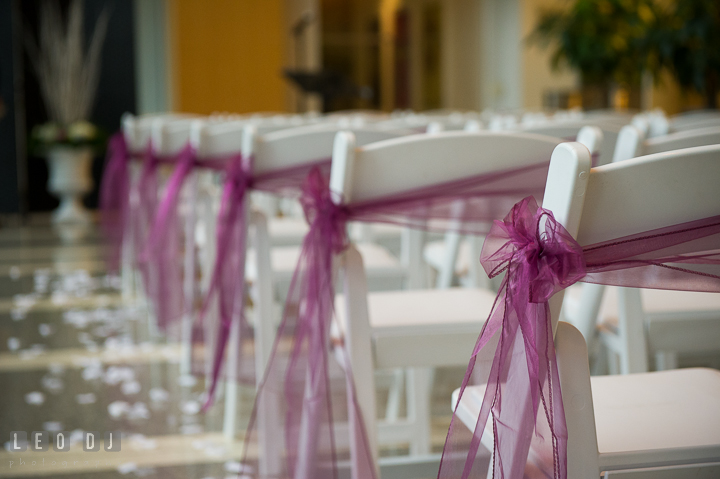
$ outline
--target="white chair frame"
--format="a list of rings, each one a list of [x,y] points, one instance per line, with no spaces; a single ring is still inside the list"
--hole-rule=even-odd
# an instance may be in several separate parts
[[[720,376],[717,371],[700,369],[590,378],[585,340],[579,331],[568,323],[557,323],[563,296],[563,290],[550,299],[556,349],[568,432],[568,478],[596,478],[604,471],[618,471],[679,465],[712,465],[720,460],[720,399]],[[562,144],[554,151],[543,204],[581,245],[592,244],[611,239],[715,215],[720,211],[720,196],[714,194],[720,173],[720,146],[700,147],[653,155],[613,164],[591,170],[588,151],[576,144]],[[458,417],[470,427],[474,427],[484,386],[467,388],[458,408]],[[492,449],[492,438],[483,443]],[[680,469],[675,477],[684,477],[684,471]],[[452,404],[458,402],[456,390]]]
[[[330,187],[345,201],[359,201],[463,177],[535,163],[543,156],[547,157],[560,140],[533,134],[502,132],[449,132],[425,137],[411,137],[377,143],[364,148],[356,148],[352,134],[341,133],[336,137]],[[494,299],[494,293],[480,290],[475,298],[476,317],[453,324],[439,316],[434,323],[423,324],[409,322],[401,326],[378,328],[373,325],[368,303],[374,304],[373,294],[368,295],[362,259],[353,245],[338,259],[344,282],[344,299],[336,308],[351,360],[360,404],[373,451],[377,454],[377,439],[381,430],[373,419],[376,412],[374,378],[374,368],[397,367],[428,367],[466,364],[467,358]],[[430,436],[429,425],[423,422],[408,425],[418,435]],[[417,292],[405,292],[409,298]],[[415,167],[422,160],[424,168]],[[447,159],[438,163],[440,157]],[[433,291],[422,291],[429,295]]]

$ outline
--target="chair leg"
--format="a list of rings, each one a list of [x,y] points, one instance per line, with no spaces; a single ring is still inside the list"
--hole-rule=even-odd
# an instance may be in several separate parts
[[[640,293],[640,289],[632,288],[618,288],[618,314],[621,346],[622,350],[621,359],[621,374],[639,373],[649,371],[644,327],[645,322]]]
[[[420,230],[406,228],[403,232],[402,239],[402,262],[406,269],[407,273],[407,285],[408,289],[421,289],[427,287],[426,269],[423,259],[424,232]]]
[[[126,228],[125,237],[121,249],[120,269],[121,285],[121,293],[123,301],[126,302],[137,300],[137,286],[135,281],[134,258],[134,254],[132,240],[132,229]]]
[[[385,421],[388,423],[392,423],[397,422],[399,416],[400,404],[403,386],[404,370],[400,368],[398,368],[392,371],[392,383],[389,390],[386,408]]]
[[[187,201],[188,210],[185,219],[185,238],[183,292],[184,308],[181,324],[181,354],[180,371],[181,375],[191,374],[192,351],[192,330],[194,315],[195,269],[195,243],[196,207],[198,179],[196,174],[191,174],[187,188],[189,188]]]
[[[656,370],[659,371],[669,370],[678,368],[678,354],[674,351],[659,351],[655,353],[655,362]]]
[[[489,277],[488,277],[479,261],[470,261],[468,273],[470,287],[490,289],[492,288]],[[485,236],[468,236],[467,240],[470,244],[471,258],[480,258]]]
[[[619,355],[615,351],[608,349],[607,352],[607,356],[608,374],[613,375],[620,374],[620,364]]]
[[[260,212],[254,210],[251,214],[251,221],[254,227],[255,234],[253,239],[258,273],[257,279],[254,311],[255,351],[256,380],[259,386],[264,376],[275,340],[276,324],[270,256],[269,236],[267,228],[267,218]],[[265,383],[264,400],[258,404],[258,423],[259,471],[262,477],[279,477],[283,462],[279,445],[283,443],[282,428],[279,422],[281,400],[277,386]],[[275,380],[269,376],[268,381]]]
[[[237,369],[239,350],[239,332],[240,326],[238,321],[233,321],[231,325],[230,335],[228,343],[228,354],[226,362],[227,370],[226,391],[224,407],[223,430],[223,436],[228,440],[233,440],[235,435],[237,421],[238,399],[238,393],[239,385],[237,379]]]
[[[410,455],[425,455],[431,453],[430,395],[432,372],[432,368],[414,368],[408,370],[407,383],[407,405],[408,419],[415,425],[413,437],[410,444]]]
[[[439,289],[445,289],[451,287],[455,273],[455,269],[460,245],[463,236],[456,232],[447,232],[445,238],[445,256],[443,260],[443,264],[438,274],[436,287]]]
[[[589,346],[591,362],[591,376],[605,375],[609,374],[608,367],[609,356],[614,354],[614,352],[610,351],[603,342],[596,337],[594,341]]]

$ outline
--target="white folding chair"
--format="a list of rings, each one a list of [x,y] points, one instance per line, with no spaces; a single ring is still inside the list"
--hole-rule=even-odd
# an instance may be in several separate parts
[[[121,123],[122,132],[127,145],[129,154],[136,158],[142,158],[150,144],[153,128],[157,128],[159,124],[177,121],[182,123],[192,121],[198,117],[193,115],[173,114],[135,116],[127,113],[122,116]],[[122,293],[124,300],[137,300],[141,304],[145,304],[145,298],[135,269],[136,255],[132,239],[134,234],[132,230],[134,226],[131,222],[126,226],[121,253],[121,275]],[[130,196],[129,201],[132,210],[137,205],[138,199],[132,186],[138,179],[141,169],[141,164],[130,161]]]
[[[483,321],[494,301],[494,292],[486,289],[433,289],[367,293],[365,269],[357,248],[353,245],[341,258],[345,294],[338,296],[335,307],[340,331],[349,350],[359,399],[372,443],[408,442],[416,460],[431,453],[429,389],[431,376],[429,367],[465,365]],[[347,133],[338,133],[333,157],[331,189],[348,202],[372,199],[460,178],[538,163],[550,155],[560,139],[530,134],[506,132],[448,132],[442,134],[402,138],[357,148],[353,136]],[[415,369],[408,379],[408,419],[375,424],[376,410],[373,370],[399,367]],[[380,462],[384,466],[393,460],[388,458]]]
[[[586,126],[592,126],[600,128],[602,132],[602,138],[600,144],[596,146],[599,153],[599,157],[597,161],[598,165],[606,164],[612,161],[618,135],[621,127],[615,122],[611,122],[600,120],[581,119],[580,120],[551,121],[544,124],[530,126],[520,129],[522,131],[568,139],[574,139],[582,128]]]
[[[645,155],[685,148],[716,144],[720,144],[720,124],[719,126],[709,127],[682,131],[654,137],[647,139],[642,145],[640,154]]]
[[[331,156],[334,136],[340,128],[336,123],[319,127],[293,128],[258,136],[255,126],[248,126],[240,132],[206,130],[199,138],[199,151],[209,155],[241,151],[244,157],[253,159],[252,165],[254,174],[270,173],[277,170],[314,163]],[[253,285],[251,292],[254,302],[254,327],[256,376],[259,381],[263,377],[275,336],[275,329],[279,321],[279,309],[276,305],[277,282],[286,282],[280,287],[288,289],[292,271],[285,272],[277,266],[297,260],[300,251],[298,247],[270,247],[267,216],[258,210],[248,211],[249,225],[254,234],[251,235],[252,246],[248,249],[245,261],[245,279]],[[390,254],[377,245],[367,245],[365,251],[377,267],[377,274],[381,278],[389,272],[397,271],[398,284],[404,279],[406,272]],[[229,381],[226,388],[225,398],[224,435],[229,438],[234,437],[236,430],[238,399],[237,382]],[[408,134],[408,131],[385,131],[369,126],[358,128],[354,130],[364,144]],[[236,372],[233,368],[237,365],[237,323],[232,324],[228,354],[228,376],[233,378]],[[263,467],[273,468],[271,461],[266,460]],[[390,264],[394,269],[386,268],[383,264]]]
[[[564,318],[578,327],[588,342],[593,339],[598,325],[602,344],[608,348],[610,372],[633,373],[650,371],[649,357],[655,357],[655,369],[660,370],[677,368],[679,354],[720,352],[720,295],[712,293],[689,292],[609,287],[593,284],[582,284],[569,288],[563,311]],[[709,128],[675,133],[643,141],[643,134],[633,126],[628,125],[621,130],[613,162],[622,161],[644,155],[678,150],[684,148],[720,144],[720,128]]]
[[[460,284],[469,287],[490,287],[487,277],[476,259],[480,254],[483,238],[479,236],[469,236],[465,238],[457,232],[447,232],[443,241],[433,241],[425,245],[423,253],[424,260],[434,269],[438,272],[436,280],[436,288],[449,288],[453,283],[455,278],[459,278]],[[575,138],[589,148],[593,154],[599,152],[603,159],[602,150],[605,146],[605,133],[597,127],[583,126],[585,127],[571,126],[566,121],[559,125],[549,122],[542,126],[533,126],[522,131],[549,136],[561,139]]]
[[[675,117],[671,120],[670,125],[671,131],[676,132],[712,127],[720,126],[720,113],[716,110],[712,110],[702,114],[698,113],[681,117]]]
[[[266,164],[276,168],[289,161],[298,162],[301,157],[307,162],[330,157],[332,150],[332,142],[335,135],[341,128],[335,124],[320,128],[294,129],[263,136],[255,133],[249,133],[248,144],[249,151],[244,154],[254,157],[255,165],[262,170],[270,169]],[[378,290],[402,288],[408,277],[408,269],[395,256],[375,242],[365,241],[360,248],[369,267],[374,289]],[[286,295],[300,254],[300,247],[296,245],[271,248],[270,253],[270,262],[273,275],[272,281],[276,299],[281,303]],[[381,130],[374,127],[353,129],[363,144],[410,134],[410,130]],[[256,254],[248,254],[246,277],[250,282],[255,282],[258,276],[259,267],[255,262]]]
[[[692,464],[697,465],[717,463],[720,459],[720,372],[707,369],[690,369],[616,376],[590,377],[586,344],[582,335],[574,326],[558,320],[563,294],[561,290],[550,301],[557,359],[568,433],[568,478],[596,478],[603,472]],[[591,169],[588,150],[576,144],[562,144],[554,151],[543,204],[582,246],[715,215],[720,211],[720,196],[716,194],[720,168],[720,146],[701,147],[654,155]],[[474,430],[485,386],[473,386],[466,389],[457,409],[457,418]],[[487,422],[483,443],[492,449],[492,421]],[[552,474],[552,464],[535,464],[543,471]],[[686,477],[680,468],[676,477]],[[451,404],[457,404],[457,390]],[[492,350],[481,353],[492,357]]]

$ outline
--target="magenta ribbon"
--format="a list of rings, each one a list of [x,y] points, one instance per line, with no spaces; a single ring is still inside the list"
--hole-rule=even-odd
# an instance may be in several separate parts
[[[330,333],[335,297],[333,278],[333,257],[347,247],[346,224],[349,211],[333,202],[327,178],[315,167],[306,179],[300,200],[310,228],[303,242],[298,267],[293,276],[284,313],[269,365],[260,387],[246,440],[246,446],[254,429],[258,404],[267,403],[266,396],[284,391],[285,408],[284,445],[277,444],[285,453],[279,456],[285,459],[284,474],[291,477],[327,479],[338,477],[337,462],[340,454],[335,445],[334,414],[333,402],[346,403],[356,458],[355,465],[357,476],[372,479],[376,475],[360,409],[357,402],[346,350],[341,344],[333,344]],[[330,364],[334,362],[333,348],[344,358],[340,363],[346,375],[345,391],[340,394],[336,391],[331,395]],[[284,373],[278,365],[282,360],[277,353],[280,340],[292,335],[292,345]]]
[[[523,471],[535,429],[536,419],[546,421],[551,437],[552,456],[557,468],[553,477],[565,477],[567,441],[567,433],[554,348],[553,335],[548,301],[553,294],[584,277],[586,272],[582,249],[550,212],[538,207],[535,199],[529,196],[516,205],[503,221],[495,221],[484,245],[492,245],[489,251],[484,246],[481,261],[490,279],[506,271],[496,302],[473,351],[473,359],[496,333],[501,330],[477,424],[480,431],[474,434],[460,478],[470,477],[484,427],[491,414],[495,443],[495,466],[501,477],[516,477],[517,471]],[[461,391],[465,389],[472,375],[473,365],[472,360],[462,384]],[[444,477],[442,462],[439,477]],[[526,408],[518,412],[518,403]],[[541,406],[544,414],[537,415]]]
[[[245,302],[244,279],[244,263],[246,248],[246,193],[251,184],[251,176],[248,170],[249,164],[244,161],[242,155],[236,155],[230,159],[226,172],[217,224],[216,257],[210,285],[200,313],[200,321],[204,319],[214,294],[218,295],[220,323],[213,364],[212,379],[204,409],[207,409],[213,402],[233,319],[238,320],[241,328],[239,337],[241,342],[246,338],[251,336],[251,330],[244,317]]]
[[[140,261],[147,269],[147,288],[149,297],[152,299],[159,328],[164,330],[182,315],[183,308],[182,291],[182,272],[179,253],[180,249],[179,240],[178,207],[180,192],[185,181],[192,170],[195,160],[194,151],[188,144],[174,160],[175,168],[166,185],[166,193],[151,220],[140,256]],[[151,177],[156,177],[156,165],[148,165],[146,178],[149,182]],[[147,205],[152,203],[149,198],[141,199],[141,204]]]
[[[212,301],[217,294],[220,321],[212,367],[212,376],[207,398],[204,408],[207,409],[213,403],[227,345],[229,340],[232,321],[239,321],[240,332],[239,337],[241,352],[244,339],[252,337],[252,329],[247,322],[245,316],[244,270],[246,248],[246,234],[247,222],[245,200],[249,188],[269,192],[288,197],[297,196],[300,185],[314,168],[322,172],[329,171],[331,158],[324,158],[255,175],[251,172],[253,161],[238,154],[229,160],[226,171],[218,220],[216,243],[217,244],[216,257],[209,288],[204,299],[199,318],[199,323],[203,322]],[[255,377],[248,378],[247,371],[255,370],[249,366],[255,358],[241,353],[237,370],[243,372],[238,379],[255,383]]]
[[[101,227],[109,243],[107,259],[109,271],[118,271],[119,267],[124,234],[129,218],[129,201],[130,181],[128,167],[130,157],[124,135],[120,132],[113,135],[109,141],[108,145],[105,168],[103,172],[100,189]]]
[[[194,168],[224,169],[225,163],[224,159],[198,161],[194,148],[188,144],[176,156],[162,159],[163,162],[174,164],[175,167],[167,183],[165,193],[150,224],[141,255],[141,262],[145,263],[148,269],[150,286],[149,291],[154,302],[159,328],[165,329],[183,314],[182,270],[180,265],[179,224],[179,205],[182,188]],[[149,165],[148,175],[155,175],[156,166]]]
[[[267,369],[256,398],[255,408],[246,437],[246,445],[253,435],[258,405],[276,402],[275,396],[281,393],[283,401],[285,445],[278,445],[286,461],[282,469],[282,477],[309,478],[336,478],[341,452],[337,450],[334,423],[337,419],[338,403],[347,405],[342,409],[349,425],[350,443],[352,447],[354,475],[358,477],[375,477],[375,468],[355,391],[350,362],[343,344],[330,339],[330,329],[334,305],[333,258],[347,247],[346,224],[348,220],[392,223],[424,228],[444,227],[437,222],[444,219],[446,228],[457,228],[458,222],[473,225],[469,228],[460,227],[464,233],[487,232],[487,223],[493,219],[501,206],[507,208],[508,200],[538,190],[546,175],[548,163],[544,162],[426,187],[372,200],[341,205],[334,201],[326,177],[317,169],[311,172],[304,185],[301,200],[310,229],[302,245],[300,259],[292,280],[283,317]],[[345,381],[342,388],[333,388],[329,372],[343,370]],[[279,351],[281,344],[292,345],[288,357]]]
[[[500,332],[477,423],[462,468],[446,460],[462,448],[454,415],[448,433],[438,478],[454,478],[485,477],[486,472],[473,469],[486,423],[490,417],[494,438],[493,477],[522,477],[531,447],[542,458],[551,458],[551,464],[543,464],[543,471],[555,478],[567,478],[567,434],[548,301],[552,295],[578,281],[636,287],[647,287],[720,292],[720,216],[700,220],[584,247],[580,246],[548,210],[541,209],[531,196],[515,205],[503,221],[495,221],[483,248],[481,261],[490,278],[506,272],[497,299],[479,337],[460,390],[461,397],[471,378],[479,352]],[[698,254],[698,240],[705,243]]]

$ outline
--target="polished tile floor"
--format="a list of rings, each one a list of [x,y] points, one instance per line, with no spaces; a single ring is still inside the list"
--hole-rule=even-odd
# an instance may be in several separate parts
[[[0,453],[0,477],[50,477],[95,478],[138,477],[161,478],[212,478],[237,477],[242,444],[242,432],[252,405],[254,391],[250,388],[241,389],[240,425],[233,441],[222,436],[222,400],[205,414],[199,411],[205,381],[179,376],[179,345],[163,341],[147,341],[147,312],[119,294],[119,278],[105,274],[102,240],[95,226],[57,229],[50,226],[46,218],[39,218],[30,226],[0,229],[0,422],[0,437],[5,447]],[[433,398],[433,450],[440,452],[449,422],[449,396],[462,377],[462,369],[437,370]],[[71,431],[71,452],[9,452],[12,431],[39,431]],[[77,440],[84,431],[123,431],[122,452],[84,452]],[[386,455],[404,451],[403,444],[396,449],[382,451]]]

